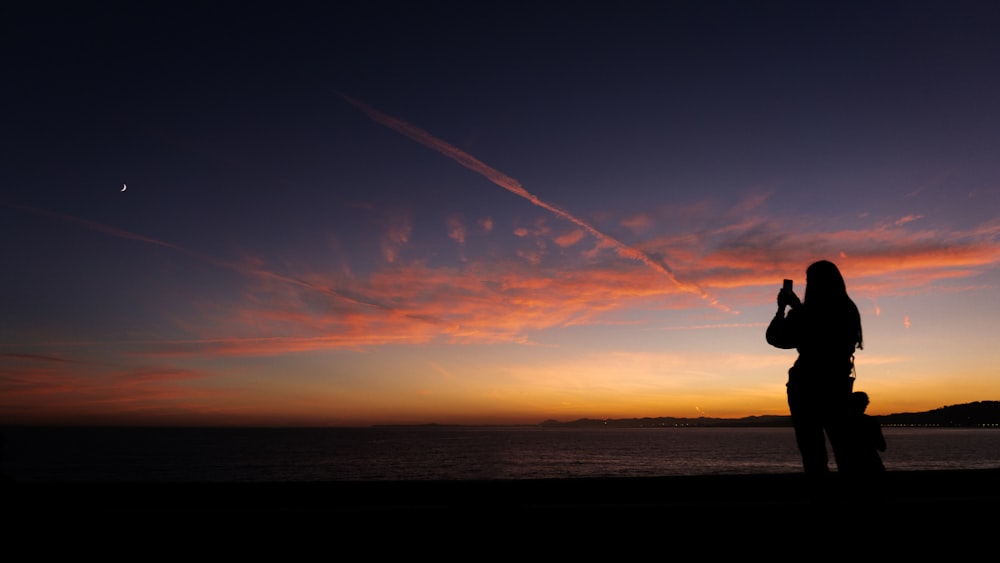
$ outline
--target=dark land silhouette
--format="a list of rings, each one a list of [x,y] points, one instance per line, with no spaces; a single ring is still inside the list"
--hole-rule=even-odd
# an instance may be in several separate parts
[[[688,417],[654,417],[611,419],[598,419],[584,418],[572,421],[561,422],[556,420],[546,420],[539,425],[549,427],[570,427],[593,428],[602,427],[625,428],[652,427],[791,427],[791,418],[787,415],[763,415],[738,418]],[[1000,427],[1000,401],[978,401],[969,403],[946,406],[927,411],[901,413],[877,416],[883,426],[956,427]]]

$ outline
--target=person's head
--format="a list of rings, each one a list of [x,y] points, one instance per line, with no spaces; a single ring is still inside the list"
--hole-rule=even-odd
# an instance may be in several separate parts
[[[855,412],[862,413],[866,410],[870,402],[867,393],[860,391],[854,391],[851,397],[853,407]]]
[[[823,311],[841,310],[852,314],[854,318],[852,322],[856,323],[856,333],[855,346],[859,349],[863,349],[863,338],[860,317],[856,306],[847,293],[846,286],[843,276],[835,264],[826,260],[821,260],[810,264],[806,271],[806,288],[803,303],[812,309]]]
[[[837,266],[831,262],[824,259],[811,264],[806,271],[805,302],[829,303],[839,301],[847,296],[845,281]]]

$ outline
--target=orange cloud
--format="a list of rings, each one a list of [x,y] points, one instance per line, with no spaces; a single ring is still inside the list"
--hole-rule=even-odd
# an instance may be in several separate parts
[[[819,259],[833,259],[841,266],[851,288],[884,294],[927,289],[935,281],[973,277],[1000,263],[1000,246],[996,241],[999,230],[993,223],[971,227],[967,230],[911,229],[912,221],[904,221],[899,228],[895,222],[874,223],[869,229],[823,231],[815,225],[778,223],[770,219],[749,217],[716,227],[655,238],[642,244],[647,253],[664,253],[675,265],[678,274],[709,288],[738,289],[742,287],[772,286],[780,279],[803,274],[807,264]],[[702,215],[693,218],[711,225],[713,211],[707,208]]]
[[[410,239],[411,223],[407,212],[388,213],[384,238],[393,248],[391,260],[361,277],[344,265],[333,272],[309,271],[304,264],[286,266],[292,273],[273,272],[264,261],[251,258],[235,261],[212,258],[157,242],[245,275],[246,284],[230,303],[204,304],[195,316],[182,319],[189,338],[146,342],[137,354],[158,357],[269,356],[329,349],[363,350],[380,346],[430,343],[539,343],[539,331],[573,325],[618,323],[622,312],[673,309],[693,309],[700,318],[694,326],[724,326],[696,295],[665,281],[658,271],[621,253],[599,253],[614,242],[595,238],[596,248],[567,251],[586,236],[585,228],[555,236],[543,218],[517,229],[523,247],[505,257],[470,255],[459,269],[409,259],[398,251]],[[680,276],[725,297],[730,303],[755,305],[773,300],[772,290],[783,277],[796,277],[814,259],[836,256],[851,289],[875,296],[930,290],[934,282],[970,279],[1000,263],[1000,221],[954,231],[913,229],[915,222],[882,221],[865,228],[826,231],[804,220],[798,225],[742,214],[749,209],[760,209],[757,199],[734,206],[742,211],[718,210],[703,201],[687,206],[679,224],[656,220],[659,230],[671,232],[635,244],[644,257],[673,265]],[[150,242],[144,237],[61,216],[117,236]],[[67,360],[55,355],[33,358],[55,364]],[[545,241],[562,247],[549,254]]]
[[[550,256],[536,243],[526,262],[473,256],[460,268],[429,265],[421,261],[398,261],[361,278],[319,273],[285,276],[303,283],[263,284],[246,288],[247,295],[240,303],[213,311],[211,317],[187,325],[195,338],[153,344],[143,353],[160,356],[213,355],[276,355],[326,349],[363,349],[394,344],[453,343],[538,343],[539,331],[580,324],[609,324],[619,322],[618,314],[629,310],[700,309],[706,323],[688,326],[733,326],[730,322],[715,320],[700,302],[636,262],[580,252],[582,260],[565,267],[566,256]],[[849,289],[874,296],[928,290],[929,282],[965,279],[1000,263],[1000,248],[993,240],[995,231],[977,226],[964,232],[915,231],[877,224],[870,230],[802,231],[790,234],[788,227],[761,218],[741,218],[727,225],[653,239],[642,244],[647,255],[671,254],[682,275],[722,294],[732,303],[754,305],[774,298],[770,291],[783,277],[794,277],[815,259],[828,257],[823,249],[846,249],[846,256],[837,259],[848,278]],[[316,288],[336,287],[338,296],[364,295],[364,301],[325,301]],[[552,233],[541,222],[524,231],[539,243]]]
[[[569,247],[574,245],[586,237],[586,233],[583,231],[578,229],[554,238],[554,240],[559,247]]]
[[[43,358],[30,365],[13,365],[9,362],[0,362],[0,412],[21,424],[36,422],[78,424],[95,424],[107,421],[127,421],[148,420],[202,414],[216,408],[208,406],[219,396],[219,391],[205,392],[193,386],[177,384],[207,377],[204,373],[176,368],[145,368],[135,369],[83,367],[91,364],[85,361],[71,360],[55,363]],[[33,354],[22,354],[21,360]],[[3,358],[9,358],[14,354],[5,354]]]
[[[342,98],[362,111],[375,121],[453,160],[459,164],[483,176],[498,186],[580,227],[592,236],[609,244],[619,256],[642,263],[663,275],[683,291],[696,294],[713,306],[729,311],[729,309],[696,284],[678,279],[672,270],[662,261],[612,236],[566,210],[542,199],[526,190],[518,181],[498,170],[487,165],[473,156],[450,144],[411,124],[382,112],[364,103],[342,94]]]
[[[333,307],[311,300],[307,286],[255,286],[236,308],[219,307],[187,323],[186,329],[200,335],[187,340],[167,340],[147,343],[140,354],[158,357],[187,356],[277,355],[324,349],[362,349],[391,344],[418,344],[430,342],[530,343],[532,332],[571,324],[612,322],[603,316],[634,306],[653,309],[668,306],[672,300],[677,308],[689,298],[648,270],[636,266],[595,268],[579,272],[550,270],[541,275],[534,267],[508,263],[478,263],[462,269],[431,268],[421,263],[395,266],[355,282],[370,300],[392,302],[392,308],[375,308],[342,304]],[[346,280],[322,280],[313,275],[309,286],[321,286],[328,283],[346,287]]]

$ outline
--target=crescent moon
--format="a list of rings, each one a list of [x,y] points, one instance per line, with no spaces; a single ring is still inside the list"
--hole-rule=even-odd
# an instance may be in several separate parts
[[[123,184],[123,186],[121,190],[119,190],[123,192],[126,191],[127,185],[125,184]]]

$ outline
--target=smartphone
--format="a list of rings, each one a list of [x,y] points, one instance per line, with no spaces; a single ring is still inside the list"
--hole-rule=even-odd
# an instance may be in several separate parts
[[[789,279],[784,279],[783,282],[783,291],[790,293],[793,291],[793,280]]]

